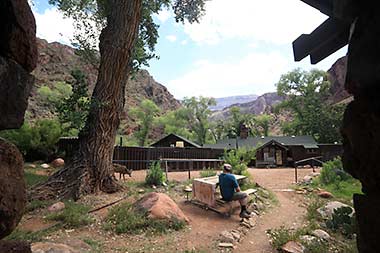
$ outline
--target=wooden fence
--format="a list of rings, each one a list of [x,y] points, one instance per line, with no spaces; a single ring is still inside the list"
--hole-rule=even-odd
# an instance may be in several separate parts
[[[198,170],[206,168],[214,168],[212,169],[220,168],[222,162],[221,157],[223,156],[224,150],[223,149],[201,148],[197,148],[157,147],[133,147],[115,146],[113,154],[113,162],[124,165],[133,170],[138,170],[147,169],[152,162],[167,160],[162,165],[163,169],[167,165],[169,171],[179,171]],[[78,142],[78,138],[61,138],[58,145],[60,151],[65,151],[66,157],[67,158],[71,156],[75,150],[79,148]]]
[[[148,168],[151,163],[155,161],[161,161],[166,160],[169,171],[178,171],[197,170],[207,168],[219,168],[222,162],[220,158],[223,154],[224,150],[220,149],[202,148],[186,148],[164,147],[122,147],[116,146],[114,149],[113,159],[115,163],[123,164],[134,170],[139,170]]]

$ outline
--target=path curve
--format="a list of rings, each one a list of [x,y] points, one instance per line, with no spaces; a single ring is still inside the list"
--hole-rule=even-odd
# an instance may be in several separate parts
[[[263,187],[272,191],[276,196],[278,200],[278,205],[273,208],[259,218],[256,227],[251,231],[247,235],[240,244],[238,244],[235,252],[271,253],[276,251],[272,249],[266,231],[269,229],[278,228],[282,226],[298,228],[302,225],[306,211],[304,207],[302,207],[303,197],[293,192],[287,192],[286,189],[288,189],[294,181],[294,169],[250,169],[249,171],[255,181]],[[300,179],[311,173],[312,169],[302,169],[299,173]]]

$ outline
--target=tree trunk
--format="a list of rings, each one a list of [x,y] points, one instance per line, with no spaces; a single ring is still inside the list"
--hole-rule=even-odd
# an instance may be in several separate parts
[[[117,131],[120,121],[120,115],[124,107],[125,89],[129,75],[132,58],[132,51],[137,37],[141,14],[142,0],[130,0],[126,1],[108,0],[110,13],[107,17],[107,25],[103,30],[100,36],[100,51],[101,57],[98,78],[92,96],[92,104],[86,125],[79,135],[79,149],[74,155],[72,160],[62,169],[50,177],[47,182],[38,186],[33,190],[31,198],[72,198],[77,199],[83,195],[100,191],[109,192],[114,192],[120,189],[113,174],[112,161],[113,149]]]

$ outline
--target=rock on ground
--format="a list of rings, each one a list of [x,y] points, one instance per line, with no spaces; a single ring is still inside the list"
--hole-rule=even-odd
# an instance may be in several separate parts
[[[331,238],[329,234],[325,231],[320,229],[315,229],[317,230],[312,231],[312,234],[317,237],[319,238],[327,241],[328,240]]]
[[[23,157],[16,147],[13,145],[0,138],[0,238],[3,238],[11,233],[17,225],[23,215],[26,203],[26,187],[24,179]]]
[[[65,163],[63,159],[62,158],[58,158],[54,160],[51,162],[51,164],[54,168],[63,167]]]
[[[46,169],[50,168],[50,165],[49,165],[45,163],[44,163],[40,165],[43,169]]]
[[[305,249],[305,247],[301,244],[297,242],[293,241],[289,241],[284,245],[280,248],[286,253],[303,253]]]
[[[354,209],[351,207],[345,204],[338,201],[331,201],[333,202],[329,202],[324,206],[322,207],[317,209],[318,213],[323,217],[321,218],[327,219],[331,219],[332,217],[332,215],[336,209],[338,209],[342,207],[349,207],[353,210],[352,211],[351,215],[352,214],[354,213]]]
[[[59,202],[55,203],[48,207],[48,211],[51,212],[57,212],[63,210],[65,208],[65,204],[62,202]]]
[[[235,239],[231,232],[226,231],[222,231],[220,234],[220,241],[226,243],[234,243],[235,241]]]
[[[76,250],[67,245],[63,244],[54,243],[44,242],[38,242],[33,244],[32,245],[32,252],[35,253],[78,253],[80,252]]]
[[[142,198],[135,203],[135,207],[139,210],[143,211],[147,211],[149,213],[148,217],[155,219],[169,219],[167,220],[176,219],[182,221],[189,222],[189,220],[186,216],[174,201],[170,197],[163,193],[152,192],[147,194]]]
[[[3,253],[32,253],[31,248],[29,243],[20,241],[8,241],[0,240],[0,252]]]
[[[332,198],[333,197],[332,193],[326,191],[322,191],[317,194],[319,197],[326,198]]]

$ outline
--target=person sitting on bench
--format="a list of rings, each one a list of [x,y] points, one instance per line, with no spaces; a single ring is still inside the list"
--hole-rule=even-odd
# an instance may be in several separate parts
[[[241,210],[240,215],[241,218],[249,218],[251,213],[247,210],[248,196],[246,193],[242,192],[241,191],[238,183],[235,177],[232,173],[232,166],[229,164],[224,164],[223,167],[223,171],[224,172],[219,175],[219,184],[221,192],[222,198],[223,200],[228,201],[238,200],[241,206]]]

